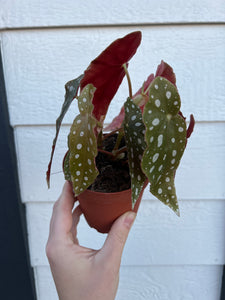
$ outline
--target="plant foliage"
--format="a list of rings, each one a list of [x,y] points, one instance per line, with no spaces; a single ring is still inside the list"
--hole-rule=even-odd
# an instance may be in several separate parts
[[[117,91],[125,75],[123,65],[128,63],[128,62],[136,52],[137,49],[140,44],[141,40],[141,31],[137,31],[129,34],[122,38],[118,39],[111,44],[95,59],[91,63],[84,73],[84,77],[81,82],[81,89],[83,89],[87,84],[91,83],[96,87],[96,91],[93,99],[93,103],[94,107],[93,114],[98,121],[103,122],[108,109],[109,104]]]
[[[141,166],[141,162],[144,151],[146,147],[145,138],[145,126],[142,120],[142,114],[140,108],[135,104],[133,102],[129,97],[124,105],[125,109],[124,129],[128,155],[129,166],[131,179],[132,201],[133,208],[141,192],[143,187],[146,180],[146,177],[142,171]]]
[[[65,100],[59,117],[56,122],[56,135],[53,141],[52,151],[47,173],[47,181],[49,186],[51,165],[56,143],[63,118],[74,98],[78,100],[79,113],[73,121],[68,138],[68,150],[64,158],[63,167],[65,179],[72,181],[75,196],[77,196],[88,188],[95,180],[98,174],[95,160],[98,152],[103,152],[114,161],[126,156],[122,153],[127,151],[132,193],[132,208],[146,185],[147,180],[150,184],[150,192],[179,215],[178,203],[174,181],[175,174],[186,146],[187,140],[193,131],[195,122],[191,114],[189,128],[187,130],[185,118],[180,110],[181,102],[176,86],[176,77],[172,68],[162,60],[155,74],[150,74],[139,90],[133,96],[130,78],[127,70],[128,62],[135,53],[141,41],[141,32],[137,31],[129,34],[122,38],[118,39],[111,44],[96,58],[89,65],[84,74],[66,84],[66,91]],[[110,153],[102,146],[104,137],[102,130],[105,117],[109,106],[125,75],[127,76],[130,96],[118,114],[107,127],[107,136],[118,132],[117,140],[114,148]],[[125,140],[125,146],[120,146],[123,136]],[[80,94],[77,98],[77,92],[80,87]]]
[[[88,84],[82,91],[80,96],[78,98],[78,105],[80,113],[75,119],[71,127],[69,137],[68,135],[69,158],[69,168],[73,185],[75,196],[77,196],[85,190],[89,186],[93,183],[98,174],[98,171],[95,165],[95,158],[97,154],[97,142],[94,130],[97,124],[97,120],[92,116],[93,107],[92,100],[94,95],[95,89],[92,84]]]
[[[50,186],[50,181],[51,167],[55,149],[56,144],[58,137],[58,136],[62,122],[62,121],[72,102],[75,97],[76,97],[80,82],[83,77],[83,75],[80,75],[79,77],[66,83],[65,88],[66,91],[64,103],[63,103],[60,114],[56,121],[56,133],[55,137],[53,141],[52,150],[50,160],[46,174],[46,178],[48,186],[49,188]]]
[[[149,92],[149,100],[145,106],[143,116],[143,120],[146,127],[146,134],[145,136],[147,147],[144,153],[142,163],[142,168],[151,183],[150,190],[157,198],[170,207],[179,215],[177,199],[174,182],[175,172],[178,166],[186,145],[186,125],[184,119],[179,114],[181,104],[179,95],[175,86],[166,79],[162,77],[157,77],[152,83]]]

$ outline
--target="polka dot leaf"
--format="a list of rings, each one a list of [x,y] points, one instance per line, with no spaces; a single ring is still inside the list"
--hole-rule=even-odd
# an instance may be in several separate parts
[[[146,144],[144,139],[145,127],[142,120],[142,114],[140,108],[135,104],[133,102],[129,97],[124,106],[125,111],[124,126],[124,131],[128,154],[128,159],[131,179],[132,199],[133,208],[141,192],[145,182],[146,177],[142,171],[141,166],[141,161],[144,150],[146,148]]]
[[[70,153],[71,152],[67,151],[64,158],[63,163],[63,169],[65,180],[71,181],[71,175],[69,165],[69,161]]]
[[[62,121],[72,102],[76,96],[81,81],[83,77],[83,75],[80,75],[79,77],[66,83],[65,88],[66,92],[65,95],[65,99],[63,104],[61,110],[60,114],[56,121],[56,132],[55,137],[53,141],[52,150],[50,160],[48,165],[48,169],[46,173],[46,178],[48,186],[49,188],[50,186],[50,181],[51,167],[55,149],[55,147],[58,137],[59,132],[62,122]]]
[[[75,119],[71,127],[69,136],[68,137],[68,144],[70,153],[69,158],[69,166],[71,175],[71,179],[73,186],[75,196],[77,196],[85,190],[93,183],[98,174],[98,171],[95,164],[95,158],[97,154],[97,142],[96,137],[94,131],[95,126],[96,128],[97,120],[92,116],[93,106],[92,101],[95,89],[92,84],[89,84],[83,88],[81,94],[78,98],[78,105],[80,113]]]
[[[150,189],[151,193],[154,195],[165,204],[169,206],[178,216],[180,215],[179,210],[176,193],[174,182],[174,172],[172,171],[169,173],[163,174],[160,178],[160,180],[155,184],[151,184]]]
[[[160,200],[174,210],[178,215],[179,213],[177,199],[174,183],[175,172],[179,164],[185,148],[186,142],[186,125],[184,119],[178,114],[180,109],[181,104],[179,95],[175,86],[166,79],[162,77],[156,77],[152,83],[149,92],[149,100],[146,105],[143,114],[143,119],[146,129],[145,138],[147,145],[147,147],[144,153],[142,163],[142,169],[148,178],[151,185],[150,191]]]

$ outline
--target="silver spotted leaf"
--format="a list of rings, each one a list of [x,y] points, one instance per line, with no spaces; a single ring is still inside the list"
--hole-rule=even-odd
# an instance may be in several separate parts
[[[91,84],[87,84],[83,89],[80,96],[78,98],[78,105],[80,113],[75,119],[71,127],[69,136],[68,137],[68,144],[70,153],[69,160],[69,166],[71,175],[71,179],[73,186],[75,196],[77,196],[85,190],[93,183],[98,174],[98,171],[95,164],[95,158],[97,154],[97,142],[96,137],[94,133],[94,128],[96,127],[97,121],[92,115],[93,107],[92,101],[95,89],[95,87]]]
[[[146,105],[143,114],[143,119],[146,129],[145,138],[147,145],[147,147],[144,153],[142,163],[142,169],[148,178],[151,185],[150,191],[160,200],[174,210],[178,215],[179,212],[176,193],[174,185],[174,180],[175,172],[179,164],[185,148],[186,142],[186,125],[184,119],[178,114],[180,109],[181,104],[179,95],[175,86],[166,79],[162,77],[157,77],[152,83],[149,92],[149,100]]]
[[[70,153],[71,152],[67,151],[64,158],[63,163],[63,168],[64,176],[65,180],[71,181],[71,175],[69,165],[69,161]]]
[[[180,214],[177,200],[175,187],[174,182],[174,177],[175,173],[172,171],[169,173],[168,171],[166,174],[162,174],[159,181],[155,184],[151,184],[150,189],[151,193],[157,197],[160,200],[167,205],[179,216],[180,216]]]
[[[48,169],[46,173],[46,178],[48,186],[49,188],[50,186],[50,181],[51,167],[54,154],[55,148],[59,133],[62,122],[62,121],[72,102],[75,97],[76,97],[79,86],[82,79],[84,75],[80,75],[79,77],[66,83],[65,88],[66,92],[65,95],[65,99],[63,104],[61,110],[60,114],[56,121],[56,132],[55,137],[53,141],[52,150],[50,160],[48,165]]]
[[[141,192],[145,182],[146,178],[145,174],[142,172],[141,165],[141,161],[143,153],[146,147],[145,138],[144,133],[145,135],[145,127],[142,120],[142,114],[140,108],[135,104],[133,102],[129,97],[124,105],[125,112],[124,125],[125,140],[127,145],[128,159],[131,179],[132,201],[133,208]]]

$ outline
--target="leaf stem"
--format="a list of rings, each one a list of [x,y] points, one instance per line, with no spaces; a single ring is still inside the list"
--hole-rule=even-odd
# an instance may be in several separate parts
[[[113,157],[114,159],[115,155],[113,153],[106,151],[102,149],[98,149],[98,152],[100,152],[109,156]]]
[[[125,152],[127,150],[127,146],[125,146],[121,148],[117,150],[116,150],[114,155],[116,156],[120,154],[121,153]]]
[[[107,139],[108,137],[119,131],[119,132],[124,128],[121,127],[119,128],[114,130],[107,134],[104,134],[103,136],[103,140]]]
[[[117,151],[120,145],[122,139],[124,135],[124,133],[121,129],[121,131],[119,131],[116,141],[113,151],[113,152]]]
[[[127,67],[126,63],[122,65],[124,66],[123,67],[127,78],[129,90],[129,96],[132,100],[132,88],[131,81]]]
[[[151,86],[151,82],[145,91],[143,91],[144,96],[145,94],[146,96],[149,91]]]

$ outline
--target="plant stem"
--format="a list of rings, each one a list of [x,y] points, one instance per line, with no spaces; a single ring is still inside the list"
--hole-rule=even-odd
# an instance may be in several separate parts
[[[143,93],[144,95],[148,95],[146,94],[148,93],[151,86],[151,83]]]
[[[121,131],[119,131],[116,142],[114,147],[113,152],[117,151],[120,145],[122,139],[124,135],[124,133],[121,129]]]
[[[98,149],[98,152],[100,152],[109,156],[113,157],[114,159],[115,155],[110,152],[100,149]]]
[[[103,138],[103,140],[107,139],[107,138],[117,132],[122,130],[122,127],[119,128],[114,130],[109,133],[104,135]]]
[[[116,157],[118,154],[122,153],[127,150],[127,146],[125,146],[121,148],[116,151],[115,152]]]
[[[128,83],[129,91],[129,96],[132,100],[132,88],[131,81],[128,70],[126,64],[127,63],[123,64],[123,68],[124,68]]]

